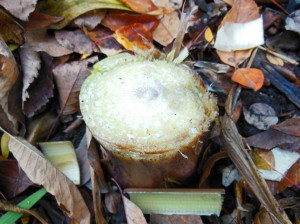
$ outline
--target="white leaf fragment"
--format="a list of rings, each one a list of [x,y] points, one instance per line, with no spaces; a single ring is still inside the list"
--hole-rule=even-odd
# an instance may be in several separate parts
[[[224,51],[232,51],[249,49],[264,44],[263,21],[261,16],[260,18],[244,23],[233,23],[225,22],[223,26],[218,30],[216,40],[214,47],[219,50]]]
[[[275,181],[281,181],[286,172],[290,169],[290,168],[300,157],[299,153],[285,150],[284,150],[277,147],[272,149],[272,151],[274,158],[274,170],[270,170],[258,169],[259,172],[264,179]]]

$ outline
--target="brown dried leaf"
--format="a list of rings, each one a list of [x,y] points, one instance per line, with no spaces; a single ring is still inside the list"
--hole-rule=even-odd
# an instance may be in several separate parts
[[[167,215],[155,214],[151,214],[150,217],[150,224],[191,224],[189,223],[198,224],[203,224],[203,220],[202,222],[201,216],[197,215]]]
[[[251,48],[250,50],[246,50],[232,51],[229,52],[217,50],[217,53],[221,60],[223,62],[236,68],[241,64],[248,58],[251,56],[252,50]]]
[[[84,31],[87,36],[94,42],[93,44],[97,45],[101,52],[109,56],[112,55],[114,55],[123,51],[124,49],[115,39],[113,36],[113,32],[106,28],[102,26],[99,26],[94,29],[95,30],[89,31],[85,28],[83,28]]]
[[[280,123],[281,124],[273,125],[272,128],[282,132],[289,135],[300,137],[300,117],[294,117],[296,118],[292,118]]]
[[[292,224],[285,212],[281,210],[279,204],[274,197],[270,191],[266,183],[259,174],[255,165],[253,162],[251,157],[245,149],[242,139],[234,123],[226,113],[221,120],[221,124],[222,136],[225,148],[228,154],[241,174],[242,174],[245,179],[255,195],[266,209],[269,212],[275,217],[278,222],[288,224]],[[231,104],[228,101],[227,104]],[[232,99],[231,97],[227,99]]]
[[[53,65],[52,64],[52,57],[51,57],[45,53],[41,52],[40,54],[42,59],[41,69],[40,70],[40,74],[29,86],[27,90],[29,96],[23,104],[23,110],[24,114],[28,117],[31,117],[40,112],[43,108],[49,101],[49,98],[53,97],[53,91],[54,87],[52,69]]]
[[[34,11],[37,1],[38,0],[27,0],[17,1],[5,0],[1,0],[0,2],[0,6],[1,5],[13,15],[18,18],[25,21],[28,20],[29,14]]]
[[[260,17],[259,8],[256,4],[254,0],[235,0],[233,4],[231,9],[226,15],[223,20],[221,25],[222,25],[226,22],[235,23],[243,23],[251,21],[256,19]]]
[[[289,187],[293,187],[293,186],[299,184],[299,183],[300,181],[300,161],[298,160],[288,171],[284,176],[284,177],[280,182],[276,181],[268,181],[268,184],[274,195],[275,194],[282,193],[285,189]],[[298,185],[298,189],[299,187],[299,185]]]
[[[23,43],[23,35],[22,37],[23,30],[22,28],[13,17],[8,14],[2,9],[0,9],[0,24],[1,34],[4,41],[5,42],[7,43],[8,42],[16,44],[20,44]]]
[[[105,205],[107,209],[110,213],[115,214],[118,212],[118,207],[121,202],[121,198],[120,194],[114,191],[110,192],[106,194],[105,195]]]
[[[41,67],[41,61],[40,57],[38,53],[28,48],[20,48],[19,52],[20,56],[23,74],[23,82],[22,99],[24,103],[28,97],[29,99],[29,95],[27,91],[30,85],[39,74],[39,70]]]
[[[134,11],[140,13],[145,14],[150,12],[153,11],[157,10],[157,8],[151,0],[120,0],[124,3]]]
[[[3,127],[15,133],[17,132],[17,128],[18,124],[16,118],[10,114],[9,109],[9,94],[16,82],[19,76],[18,66],[17,65],[14,57],[11,52],[8,48],[7,46],[0,36],[0,90],[1,88],[0,95],[0,106],[3,110],[8,119],[11,124],[10,126],[4,126],[6,121],[1,118],[0,121],[0,125],[3,125]]]
[[[260,133],[247,138],[246,141],[249,145],[255,147],[270,150],[275,147],[279,147],[283,149],[294,151],[299,149],[300,141],[300,137],[298,137],[286,134],[280,131],[271,128],[268,130]]]
[[[179,16],[177,11],[174,11],[174,12],[167,14],[164,15],[156,29],[154,30],[153,35],[153,39],[157,42],[164,46],[166,46],[172,42],[176,36],[177,35],[180,23],[180,21]]]
[[[54,36],[51,35],[47,33],[46,29],[36,29],[30,31],[25,34],[25,43],[22,47],[26,48],[30,48],[31,50],[39,52],[41,51],[45,52],[51,56],[54,57],[59,57],[65,55],[71,54],[73,52],[65,48],[58,43]]]
[[[64,19],[61,17],[52,16],[47,14],[45,14],[35,10],[34,12],[30,14],[29,19],[24,25],[24,30],[27,32],[34,29],[40,29],[45,28],[52,24],[60,21]]]
[[[228,157],[227,153],[223,151],[218,153],[217,153],[209,157],[203,166],[203,172],[201,176],[201,178],[199,184],[199,188],[205,187],[204,186],[204,184],[208,176],[210,175],[211,171],[211,170],[216,162],[220,160]]]
[[[107,13],[105,17],[101,24],[110,29],[113,31],[117,31],[116,30],[128,25],[136,23],[143,23],[143,24],[155,21],[157,20],[157,17],[152,15],[142,15],[138,14],[122,13]]]
[[[79,30],[71,31],[67,31],[63,30],[55,32],[55,37],[59,44],[71,51],[81,54],[90,54],[95,50],[97,50],[97,48],[93,47],[93,44],[91,40],[86,36],[84,32],[78,29]]]
[[[60,103],[61,109],[64,108],[63,115],[67,115],[72,114],[77,112],[79,108],[79,100],[78,98],[80,90],[82,84],[85,79],[91,72],[90,68],[88,66],[89,63],[95,63],[98,59],[97,55],[88,59],[81,61],[76,61],[69,63],[62,64],[57,66],[53,69],[54,76],[60,97]]]
[[[0,160],[0,192],[4,194],[8,199],[12,198],[23,192],[25,190],[34,183],[30,181],[24,172],[19,166],[17,161],[15,160]]]
[[[275,160],[272,151],[269,151],[257,148],[253,150],[253,161],[258,169],[270,170],[274,170],[275,164]]]
[[[147,222],[140,208],[138,207],[131,201],[124,196],[122,196],[127,222],[129,224],[147,224]]]
[[[254,220],[254,224],[275,224],[277,223],[269,212],[267,212],[265,208],[260,208],[260,209],[255,216]]]
[[[88,130],[87,128],[86,134],[88,146],[88,158],[92,173],[95,173],[96,178],[98,182],[97,183],[102,193],[106,193],[109,192],[107,182],[106,184],[104,173],[102,169],[101,164],[100,157],[98,151],[97,152],[96,141],[92,138],[92,134]]]
[[[63,205],[71,219],[76,223],[90,223],[90,213],[78,189],[64,174],[54,167],[38,149],[33,146],[23,139],[19,137],[10,136],[9,148],[18,162],[20,166],[24,171],[27,175],[30,180],[36,184],[43,185],[46,190],[50,193],[55,196],[58,203]]]
[[[86,27],[88,30],[92,30],[96,28],[101,22],[106,14],[106,10],[101,9],[99,10],[92,11],[85,13],[85,14],[78,17],[74,20],[74,24],[75,24],[80,28]]]

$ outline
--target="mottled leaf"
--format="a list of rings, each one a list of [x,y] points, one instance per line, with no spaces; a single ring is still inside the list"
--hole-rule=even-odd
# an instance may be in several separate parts
[[[71,54],[73,52],[69,50],[60,45],[55,38],[54,35],[47,33],[46,29],[37,29],[29,32],[25,34],[25,43],[22,47],[26,48],[30,48],[31,50],[39,52],[41,51],[45,52],[51,56],[54,57],[59,57],[65,55]]]
[[[80,16],[74,20],[74,24],[76,24],[79,28],[83,28],[84,27],[88,29],[88,30],[92,30],[96,28],[101,22],[106,14],[106,10],[101,9],[99,10],[91,11],[84,14]]]
[[[102,26],[99,26],[94,29],[95,30],[89,31],[83,27],[83,29],[86,35],[94,42],[92,46],[96,46],[97,45],[101,52],[107,55],[107,56],[114,55],[123,51],[124,49],[115,39],[113,36],[113,32],[106,28]]]
[[[90,54],[95,50],[97,50],[97,48],[93,47],[93,44],[91,40],[86,36],[84,32],[78,29],[79,30],[71,31],[67,31],[63,30],[55,32],[55,37],[59,44],[71,51],[81,54]]]
[[[150,22],[145,24],[137,23],[131,25],[125,26],[117,30],[116,29],[115,36],[116,40],[125,48],[132,51],[136,48],[144,50],[149,49],[151,48],[152,44],[152,34],[153,30],[158,26],[159,21],[153,21],[155,22]]]
[[[36,6],[37,0],[27,0],[17,1],[5,0],[1,0],[0,2],[0,6],[1,5],[6,9],[13,15],[18,18],[25,21],[28,20],[28,17],[31,12],[33,12]]]
[[[277,124],[278,120],[279,120],[274,109],[270,106],[268,104],[262,103],[254,103],[248,108],[244,107],[243,110],[244,117],[247,122],[260,130],[266,130],[270,128],[273,125]]]

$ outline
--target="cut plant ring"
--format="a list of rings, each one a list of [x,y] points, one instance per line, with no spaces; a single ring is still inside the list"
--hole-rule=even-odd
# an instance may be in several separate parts
[[[104,153],[111,160],[111,164],[108,168],[112,176],[124,187],[161,187],[171,180],[178,183],[188,183],[194,174],[201,151],[203,137],[217,116],[217,109],[216,100],[207,90],[201,79],[189,67],[162,60],[155,60],[151,61],[124,53],[115,56],[109,57],[97,63],[92,74],[86,79],[81,89],[80,98],[80,105],[82,114],[87,126],[101,145]]]

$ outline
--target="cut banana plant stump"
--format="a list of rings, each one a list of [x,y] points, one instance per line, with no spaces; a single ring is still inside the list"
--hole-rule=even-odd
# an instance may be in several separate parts
[[[85,81],[81,89],[80,98],[80,105],[83,117],[87,126],[100,144],[104,155],[110,160],[109,171],[122,187],[165,187],[169,181],[186,185],[192,181],[202,149],[205,134],[217,116],[217,109],[216,100],[207,90],[202,80],[188,67],[182,64],[177,64],[163,60],[148,60],[144,58],[123,53],[105,59],[95,64],[93,72]]]

